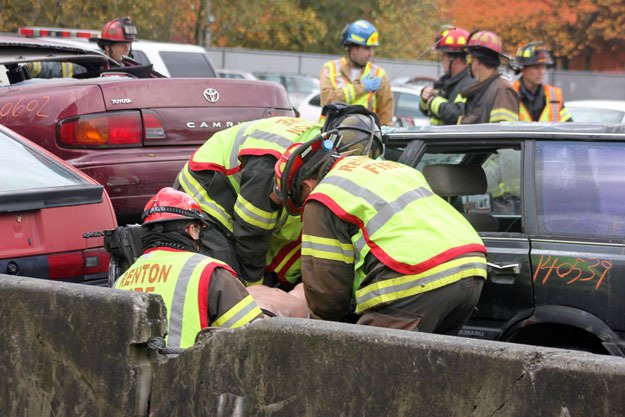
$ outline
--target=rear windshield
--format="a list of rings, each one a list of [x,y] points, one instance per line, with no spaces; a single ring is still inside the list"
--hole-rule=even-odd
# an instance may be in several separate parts
[[[202,53],[188,52],[183,52],[161,51],[160,55],[169,71],[171,77],[216,77],[216,74],[206,55]]]
[[[10,137],[0,131],[0,193],[29,191],[46,188],[88,184],[88,182],[56,162],[40,154]]]

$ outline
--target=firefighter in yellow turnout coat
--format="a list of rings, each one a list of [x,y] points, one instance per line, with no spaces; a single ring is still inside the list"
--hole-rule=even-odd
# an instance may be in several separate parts
[[[137,260],[116,282],[114,288],[160,294],[167,308],[168,334],[166,340],[169,348],[187,348],[194,343],[197,333],[205,327],[239,327],[263,316],[260,309],[230,267],[222,262],[197,253],[199,246],[197,242],[202,225],[200,208],[191,197],[180,191],[167,187],[158,192],[146,205],[143,226],[148,231],[143,239],[144,253]]]
[[[293,117],[275,117],[241,124],[217,133],[198,149],[179,174],[176,185],[194,198],[208,217],[209,227],[202,232],[202,253],[223,261],[232,267],[246,285],[265,283],[274,286],[274,276],[282,283],[291,285],[298,282],[300,274],[299,266],[301,221],[298,216],[291,216],[281,211],[281,206],[272,199],[275,162],[292,143],[307,141],[320,134],[322,125]],[[340,120],[338,125],[332,124],[332,128],[350,130],[359,129],[349,123],[358,123],[357,114]],[[381,147],[381,135],[379,127],[370,122],[364,126],[375,131]],[[361,106],[346,106],[347,111],[371,113]],[[328,118],[328,123],[337,120],[334,116]],[[354,142],[358,136],[355,130]]]
[[[335,101],[345,102],[349,105],[361,105],[376,113],[379,117],[381,124],[391,126],[394,112],[394,101],[387,75],[383,68],[370,62],[373,55],[373,48],[379,45],[379,38],[377,30],[370,22],[359,20],[346,26],[341,35],[341,42],[347,51],[347,56],[340,59],[326,62],[321,69],[320,78],[320,94],[322,106]]]
[[[405,165],[389,161],[375,161],[361,157],[340,157],[332,151],[326,152],[333,146],[310,143],[287,151],[285,167],[276,178],[277,185],[282,189],[283,202],[288,205],[303,207],[302,256],[302,277],[308,306],[314,316],[328,320],[344,320],[355,312],[358,324],[449,334],[456,334],[469,317],[478,301],[486,275],[485,247],[475,231],[459,212],[433,193],[420,172]],[[306,147],[313,148],[316,152],[305,152]]]

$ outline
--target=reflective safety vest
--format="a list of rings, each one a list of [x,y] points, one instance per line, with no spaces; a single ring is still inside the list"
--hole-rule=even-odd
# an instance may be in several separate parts
[[[560,88],[545,84],[543,84],[544,91],[544,95],[546,103],[540,116],[536,122],[564,122],[569,120],[572,118],[568,110],[564,107],[562,91]],[[523,122],[530,122],[534,121],[529,111],[521,99],[519,102],[519,120]],[[521,80],[516,80],[513,84],[515,91],[520,92]]]
[[[274,117],[240,124],[217,133],[203,144],[193,155],[191,159],[183,168],[178,176],[178,180],[184,191],[195,198],[204,211],[219,222],[231,232],[233,231],[233,213],[223,207],[212,198],[204,188],[193,176],[190,172],[209,170],[220,172],[226,176],[236,192],[240,193],[240,181],[241,157],[252,155],[271,155],[278,159],[289,146],[296,142],[305,142],[319,134],[321,126],[316,123],[294,117]],[[265,211],[254,206],[243,198],[238,198],[233,209],[238,215],[247,222],[265,230],[270,230],[275,227],[278,213]]]
[[[307,199],[319,201],[344,221],[354,224],[360,229],[352,238],[352,245],[348,246],[332,239],[303,235],[302,240],[302,254],[353,263],[355,271],[353,286],[357,314],[393,301],[438,288],[468,277],[479,276],[486,278],[486,258],[480,255],[460,257],[475,252],[487,252],[476,231],[459,212],[433,192],[420,172],[403,164],[390,161],[375,161],[361,157],[346,157],[336,163]],[[361,286],[366,275],[363,269],[365,257],[370,253],[391,269],[404,275]]]
[[[262,313],[250,295],[246,297],[212,323],[209,323],[208,304],[211,277],[215,268],[224,268],[233,273],[232,269],[225,263],[197,253],[161,247],[147,250],[115,283],[114,288],[119,289],[159,294],[163,298],[167,311],[168,329],[166,339],[168,348],[186,348],[194,344],[196,336],[201,329],[211,326],[233,328],[243,326]]]
[[[346,56],[340,59],[327,62],[323,65],[328,68],[330,80],[334,89],[341,88],[343,91],[346,103],[352,105],[362,105],[375,112],[377,109],[377,100],[375,92],[366,92],[360,95],[356,95],[355,89],[351,80],[344,76],[341,72],[341,67],[346,66],[348,62]],[[380,78],[386,74],[383,68],[368,62],[362,71],[360,80],[370,73]]]
[[[274,231],[270,241],[270,246],[267,255],[267,266],[265,270],[268,272],[274,272],[281,283],[297,284],[301,278],[301,238],[302,224],[300,216],[290,216],[283,212],[282,217],[278,224],[284,223]]]

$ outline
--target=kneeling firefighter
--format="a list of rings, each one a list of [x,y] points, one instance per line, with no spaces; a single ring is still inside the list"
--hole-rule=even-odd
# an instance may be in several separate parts
[[[208,327],[222,327],[233,328],[241,326],[263,316],[262,312],[228,265],[220,261],[198,253],[200,231],[205,225],[201,209],[194,199],[180,191],[166,186],[149,200],[144,210],[142,227],[145,231],[142,239],[143,253],[115,283],[113,288],[161,294],[167,310],[167,344],[169,348],[186,348],[192,345],[199,330]]]

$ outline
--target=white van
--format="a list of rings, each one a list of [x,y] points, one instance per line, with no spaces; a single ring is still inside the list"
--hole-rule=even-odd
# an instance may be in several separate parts
[[[169,77],[217,77],[216,72],[204,48],[198,45],[156,42],[141,40],[133,42],[132,50],[133,58],[143,64],[153,64],[153,69],[158,72]]]

